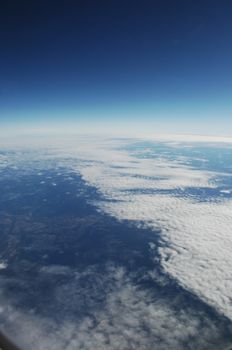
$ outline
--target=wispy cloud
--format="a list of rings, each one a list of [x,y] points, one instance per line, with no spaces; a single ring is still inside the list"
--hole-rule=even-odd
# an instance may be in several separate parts
[[[172,300],[168,300],[165,296],[157,295],[135,285],[130,276],[122,267],[116,267],[112,265],[108,267],[104,274],[98,272],[94,267],[81,272],[75,271],[76,278],[62,290],[57,287],[57,291],[54,295],[55,302],[60,299],[61,307],[65,309],[64,304],[75,305],[77,296],[84,297],[81,281],[86,278],[96,286],[107,288],[107,297],[103,306],[99,308],[97,304],[101,296],[100,292],[101,288],[97,288],[98,294],[93,296],[92,291],[86,288],[86,298],[92,298],[93,308],[88,312],[88,316],[81,317],[75,321],[64,317],[56,322],[52,320],[53,315],[49,318],[14,308],[1,295],[1,303],[0,316],[1,327],[24,349],[65,349],[69,350],[80,349],[86,350],[99,349],[125,349],[154,349],[154,343],[159,350],[174,349],[207,349],[216,344],[220,346],[227,341],[223,337],[223,327],[209,319],[203,311],[195,310],[190,306],[179,310],[178,305],[178,296]],[[58,268],[53,271],[57,275]],[[60,268],[62,275],[64,270]]]

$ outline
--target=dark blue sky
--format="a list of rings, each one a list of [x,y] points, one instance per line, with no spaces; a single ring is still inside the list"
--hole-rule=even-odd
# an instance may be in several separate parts
[[[169,131],[176,124],[176,131],[199,132],[211,127],[213,132],[228,133],[228,125],[232,128],[232,1],[207,0],[191,1],[142,0],[72,1],[8,1],[0,6],[0,30],[1,40],[0,71],[0,125],[23,126],[33,124],[43,126],[50,123],[54,127],[66,121],[89,125],[120,122],[135,126],[144,123],[150,127]]]

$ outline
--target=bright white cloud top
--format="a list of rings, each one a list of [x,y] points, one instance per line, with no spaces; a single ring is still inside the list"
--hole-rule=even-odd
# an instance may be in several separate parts
[[[146,157],[147,149],[141,146],[136,152],[128,147],[132,141],[109,140],[104,142],[99,140],[92,143],[87,140],[78,145],[73,153],[78,159],[76,170],[80,171],[85,181],[99,189],[107,200],[95,203],[100,209],[121,220],[133,220],[139,224],[143,223],[156,230],[161,229],[161,240],[165,242],[160,249],[162,260],[162,265],[165,271],[180,282],[186,289],[190,290],[232,320],[232,255],[232,202],[231,198],[205,196],[204,200],[197,198],[193,194],[186,193],[186,189],[218,189],[218,176],[231,177],[231,172],[221,173],[198,168],[193,166],[189,157],[177,156],[172,160],[163,153],[159,154],[154,144],[154,157]],[[193,143],[176,143],[170,143],[175,153],[175,148],[194,147]],[[230,190],[221,190],[221,194],[229,194]],[[199,158],[195,159],[204,163],[208,160]],[[79,164],[80,159],[85,161]]]

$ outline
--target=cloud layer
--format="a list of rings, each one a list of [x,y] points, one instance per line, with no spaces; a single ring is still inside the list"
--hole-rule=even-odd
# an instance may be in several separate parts
[[[232,265],[232,257],[230,253],[232,248],[232,238],[231,234],[232,222],[232,200],[224,196],[230,190],[219,191],[221,196],[212,197],[207,191],[213,190],[217,191],[219,184],[218,179],[222,176],[230,178],[232,174],[214,170],[200,169],[193,166],[191,157],[176,156],[176,151],[181,147],[195,148],[193,144],[172,146],[173,159],[170,159],[170,152],[156,152],[156,143],[153,147],[153,157],[147,157],[148,150],[143,145],[135,152],[130,142],[112,140],[108,142],[98,142],[94,144],[84,143],[74,153],[79,160],[85,159],[81,164],[77,162],[76,168],[88,183],[97,187],[107,200],[95,203],[100,209],[122,220],[132,220],[136,222],[142,222],[153,228],[161,229],[163,243],[160,248],[160,253],[162,257],[162,264],[165,271],[187,288],[228,317],[232,319],[232,281],[231,277]],[[204,191],[201,195],[191,194],[188,189]],[[201,162],[208,162],[207,158],[203,158]],[[199,153],[195,158],[199,161]]]
[[[231,174],[225,168],[212,170],[208,164],[207,154],[199,154],[199,150],[194,151],[196,145],[175,143],[163,144],[158,143],[150,144],[139,142],[134,145],[134,140],[104,139],[82,139],[70,145],[57,147],[44,152],[39,151],[35,161],[41,162],[41,170],[45,161],[51,168],[56,165],[67,169],[67,180],[70,169],[80,174],[87,183],[96,188],[100,195],[94,198],[89,196],[88,200],[101,212],[109,214],[122,221],[129,221],[139,226],[148,227],[154,230],[154,234],[159,231],[159,252],[162,268],[168,280],[175,281],[196,296],[197,302],[199,298],[232,320],[232,284],[231,280],[232,262],[231,251],[232,203],[229,186]],[[10,279],[1,277],[0,314],[0,327],[24,349],[81,349],[85,350],[100,349],[154,349],[154,343],[157,349],[224,349],[231,334],[227,320],[210,314],[204,307],[196,307],[197,303],[185,302],[182,297],[181,289],[171,297],[152,288],[153,292],[136,282],[134,275],[123,266],[110,265],[100,270],[95,266],[80,270],[66,266],[52,264],[40,267],[37,278],[41,278],[42,284],[48,280],[56,279],[59,283],[52,296],[51,303],[62,312],[63,317],[52,312],[50,317],[18,306],[17,296],[11,299],[4,294],[6,284]],[[23,175],[34,164],[25,162],[26,152],[13,156],[12,161],[7,160],[8,164],[18,167]],[[162,284],[167,282],[149,270],[149,275],[163,292]],[[7,268],[5,261],[1,259],[0,267],[4,273]],[[81,311],[87,305],[88,315]],[[154,249],[154,243],[150,242],[150,250]],[[1,163],[6,163],[5,155]],[[184,155],[179,151],[185,149]],[[50,182],[54,184],[53,179],[49,178]],[[58,186],[53,186],[55,191]]]

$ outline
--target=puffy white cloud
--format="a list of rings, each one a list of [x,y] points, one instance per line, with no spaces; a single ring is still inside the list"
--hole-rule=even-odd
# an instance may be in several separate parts
[[[218,185],[214,180],[218,175],[231,176],[231,174],[220,174],[216,172],[196,169],[188,163],[187,159],[175,157],[172,161],[163,155],[156,155],[153,159],[140,156],[134,152],[125,149],[125,141],[114,140],[108,142],[99,142],[82,144],[83,151],[81,147],[73,153],[80,159],[85,159],[85,162],[77,163],[76,168],[87,182],[97,187],[110,201],[100,201],[95,204],[102,210],[122,220],[132,220],[145,223],[151,227],[161,229],[161,240],[166,242],[160,248],[164,270],[179,281],[184,287],[192,291],[205,301],[227,316],[232,319],[232,281],[231,277],[232,265],[232,201],[228,198],[205,198],[201,200],[184,191],[188,188],[216,189]],[[160,190],[167,191],[161,194]]]
[[[162,229],[161,239],[167,243],[161,247],[160,251],[162,258],[162,264],[166,272],[183,284],[185,288],[189,289],[232,319],[231,293],[232,289],[232,281],[231,277],[232,265],[231,253],[232,245],[231,231],[232,223],[232,202],[230,201],[220,203],[198,203],[193,200],[176,198],[168,195],[135,195],[126,200],[124,195],[124,202],[117,202],[102,204],[102,208],[112,215],[121,219],[148,222],[150,227]]]

